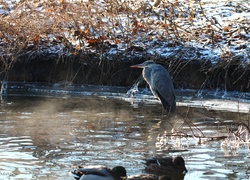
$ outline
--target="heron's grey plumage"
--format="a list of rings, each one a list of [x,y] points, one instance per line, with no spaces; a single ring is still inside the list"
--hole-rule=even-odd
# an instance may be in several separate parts
[[[170,75],[168,71],[162,66],[158,64],[155,64],[151,61],[146,61],[143,63],[138,65],[130,66],[133,67],[143,68],[143,72],[142,73],[143,77],[150,87],[150,89],[154,96],[158,98],[162,103],[163,106],[165,110],[172,112],[174,112],[176,108],[175,94],[174,89],[173,83]]]

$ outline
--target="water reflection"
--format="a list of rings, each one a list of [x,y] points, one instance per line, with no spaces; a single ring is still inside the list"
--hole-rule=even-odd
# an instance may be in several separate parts
[[[184,131],[189,134],[200,133],[197,129],[192,132],[186,121],[188,119],[200,129],[209,136],[223,134],[228,136],[225,126],[208,126],[219,119],[228,119],[230,120],[239,118],[239,113],[225,113],[214,111],[207,111],[202,109],[179,107],[177,114],[163,118],[162,113],[161,105],[140,104],[139,108],[134,108],[130,103],[119,100],[91,97],[44,98],[36,97],[8,97],[7,102],[1,104],[0,109],[0,179],[14,178],[27,179],[74,179],[68,174],[72,166],[77,165],[94,165],[98,164],[112,167],[116,165],[122,165],[127,168],[128,174],[134,174],[143,173],[144,167],[142,163],[143,159],[159,153],[163,153],[167,155],[182,155],[186,161],[186,166],[189,171],[184,179],[205,179],[222,178],[231,179],[236,178],[247,179],[249,175],[249,150],[243,147],[234,152],[230,150],[225,151],[221,149],[221,141],[205,139],[200,141],[199,138],[191,137],[182,138],[166,136],[165,139],[166,144],[160,146],[156,146],[155,142],[159,142],[159,134],[173,132],[173,129]],[[247,119],[247,114],[240,114],[241,119]]]

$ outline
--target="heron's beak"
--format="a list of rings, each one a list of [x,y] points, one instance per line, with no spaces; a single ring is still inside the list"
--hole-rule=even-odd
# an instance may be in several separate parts
[[[130,66],[132,68],[144,68],[146,66],[142,64],[138,64]]]

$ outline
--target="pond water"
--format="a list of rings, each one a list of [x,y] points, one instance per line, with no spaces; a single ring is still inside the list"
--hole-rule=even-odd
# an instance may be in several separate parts
[[[12,89],[8,97],[3,100],[0,105],[0,179],[64,179],[71,180],[75,179],[69,173],[75,165],[104,165],[110,167],[121,165],[127,168],[128,175],[144,173],[143,159],[159,154],[170,156],[180,155],[184,157],[188,171],[184,178],[188,180],[201,179],[249,179],[250,173],[250,164],[248,132],[246,126],[249,122],[248,113],[222,111],[193,107],[178,106],[178,112],[167,116],[163,116],[161,104],[157,103],[131,102],[124,100],[126,98],[111,98],[106,93],[102,96],[94,94],[82,95],[76,93],[70,94],[59,93],[53,94],[47,92],[47,88],[35,88],[31,91],[31,85],[27,94],[27,88],[19,88],[18,93]],[[119,91],[126,92],[120,89],[108,92],[114,93]],[[94,92],[99,92],[95,88]],[[216,100],[222,102],[226,100]]]

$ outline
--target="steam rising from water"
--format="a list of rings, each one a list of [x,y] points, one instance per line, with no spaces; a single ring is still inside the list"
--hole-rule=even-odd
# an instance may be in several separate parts
[[[159,136],[159,134],[172,133],[173,129],[182,131],[191,134],[190,129],[183,117],[176,114],[162,119],[162,108],[159,101],[150,94],[138,88],[133,96],[129,96],[128,89],[121,88],[101,87],[95,89],[71,86],[67,87],[26,85],[16,87],[9,84],[8,97],[1,105],[0,114],[0,141],[0,166],[0,179],[16,178],[31,179],[73,179],[68,174],[73,165],[106,165],[110,167],[117,165],[124,165],[130,174],[142,173],[144,168],[142,160],[157,153],[163,153],[171,155],[183,155],[187,162],[187,168],[191,170],[184,179],[193,179],[199,177],[210,178],[217,177],[229,177],[233,174],[239,178],[245,178],[248,174],[244,163],[237,163],[244,159],[245,163],[249,163],[248,156],[249,150],[242,146],[233,155],[231,149],[220,149],[223,141],[215,140],[210,142],[206,139],[198,142],[198,138],[183,138],[167,136]],[[228,126],[221,126],[217,124],[221,119],[228,120],[246,120],[249,114],[206,110],[213,107],[218,109],[221,105],[231,111],[237,103],[239,111],[246,111],[248,106],[247,102],[228,100],[208,100],[195,97],[195,92],[191,91],[185,95],[180,89],[177,93],[178,101],[178,113],[187,115],[192,122],[207,135],[228,135]],[[234,132],[243,132],[243,130],[230,129]],[[168,152],[169,147],[178,151]],[[185,108],[191,104],[197,108]],[[136,109],[130,103],[137,104]],[[237,111],[237,105],[233,110]],[[225,163],[227,168],[225,171]]]

